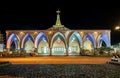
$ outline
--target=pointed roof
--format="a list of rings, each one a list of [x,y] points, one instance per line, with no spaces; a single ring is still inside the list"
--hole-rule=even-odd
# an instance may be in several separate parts
[[[56,11],[57,15],[56,24],[52,26],[55,27],[63,27],[62,23],[61,25],[60,14],[59,15],[60,11],[58,10]]]
[[[48,29],[57,30],[65,30],[69,28],[67,28],[63,25],[61,23],[60,17],[60,13],[59,9],[55,12],[57,13],[57,17],[55,25],[54,25],[50,28]]]

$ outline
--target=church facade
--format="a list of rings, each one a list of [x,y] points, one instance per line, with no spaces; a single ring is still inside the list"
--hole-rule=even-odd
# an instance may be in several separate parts
[[[60,12],[58,9],[57,14],[56,24],[54,25],[50,28],[46,30],[6,30],[6,35],[7,41],[6,48],[8,52],[12,52],[16,50],[20,52],[21,51],[25,51],[27,53],[31,53],[35,52],[39,55],[80,55],[82,50],[88,50],[90,52],[94,51],[94,49],[102,47],[102,46],[109,47],[111,46],[110,35],[111,30],[71,30],[67,28],[63,25],[61,24],[60,17]]]

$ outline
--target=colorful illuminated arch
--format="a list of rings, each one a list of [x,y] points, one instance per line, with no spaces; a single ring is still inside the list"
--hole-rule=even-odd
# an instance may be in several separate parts
[[[68,51],[69,55],[79,55],[80,53],[80,48],[82,48],[82,39],[79,33],[77,32],[73,32],[69,39],[69,44],[68,42],[69,46]]]
[[[89,32],[86,36],[85,40],[90,40],[92,43],[92,47],[95,48],[96,48],[96,40],[95,40],[93,35],[90,33]]]
[[[82,38],[78,32],[74,32],[74,34],[73,32],[69,39],[69,43],[74,39],[78,42],[80,47],[82,48]]]
[[[15,48],[18,49],[20,48],[20,44],[19,46],[20,41],[18,37],[19,36],[16,36],[13,32],[9,37],[7,41],[7,48],[10,48],[12,43],[14,42],[15,44]]]
[[[51,41],[52,55],[66,55],[66,48],[67,46],[65,36],[60,32],[58,32],[54,34]]]
[[[107,35],[108,34],[102,33],[104,34],[100,34],[98,37],[98,41],[97,39],[98,43],[98,47],[101,47],[103,42],[104,44],[105,42],[106,47],[109,47],[110,45],[110,41]]]
[[[50,54],[49,45],[48,39],[46,35],[42,32],[40,32],[37,36],[35,40],[35,44],[34,44],[37,52],[39,56],[40,55],[49,55]]]
[[[27,33],[22,40],[21,48],[24,48],[25,44],[25,42],[28,40],[32,40],[30,41],[34,42],[33,38]]]
[[[46,35],[42,32],[40,32],[35,39],[35,43],[34,44],[36,49],[38,45],[41,40],[44,40],[48,42],[48,39]]]
[[[59,38],[64,42],[66,48],[67,46],[67,45],[65,37],[61,32],[58,32],[54,34],[51,40],[51,41],[50,45],[51,43],[50,47],[52,47],[54,42]]]

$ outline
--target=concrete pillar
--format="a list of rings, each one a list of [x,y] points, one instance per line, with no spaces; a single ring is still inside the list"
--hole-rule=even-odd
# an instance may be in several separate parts
[[[37,48],[35,48],[34,51],[33,56],[39,55],[37,53]]]
[[[52,56],[52,48],[50,48],[50,56]]]
[[[10,48],[7,48],[6,52],[9,53],[10,52]]]
[[[68,50],[68,48],[66,48],[66,56],[68,56],[69,55]]]
[[[34,53],[37,53],[37,48],[35,48],[34,51]]]

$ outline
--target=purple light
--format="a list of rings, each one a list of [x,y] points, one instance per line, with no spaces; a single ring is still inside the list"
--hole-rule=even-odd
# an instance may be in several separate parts
[[[88,36],[86,39],[87,40],[89,40]]]

